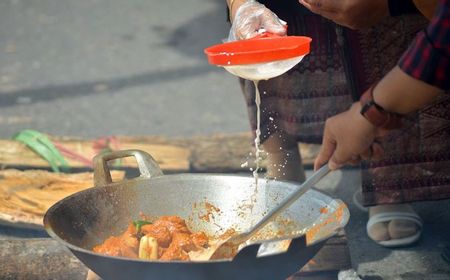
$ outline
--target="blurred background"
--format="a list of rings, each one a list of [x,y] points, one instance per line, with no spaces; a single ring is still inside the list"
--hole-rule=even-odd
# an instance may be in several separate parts
[[[249,131],[246,109],[236,78],[223,70],[208,64],[203,52],[204,47],[218,43],[228,35],[229,25],[226,19],[226,8],[224,0],[191,0],[177,1],[135,0],[131,1],[105,0],[76,1],[66,0],[56,1],[52,0],[1,0],[0,5],[0,137],[8,138],[22,129],[31,128],[54,135],[67,135],[93,138],[110,135],[144,135],[187,136],[203,134]]]
[[[130,1],[112,0],[0,0],[0,138],[9,138],[22,129],[31,128],[53,135],[92,138],[114,135],[141,135],[179,137],[250,131],[245,103],[236,78],[224,70],[208,64],[202,49],[227,37],[229,28],[226,16],[225,0],[186,0],[180,1],[134,0]],[[425,222],[424,237],[418,246],[396,250],[379,247],[367,238],[365,231],[367,215],[352,204],[352,195],[361,184],[359,170],[338,171],[324,185],[323,189],[344,200],[351,210],[352,218],[346,229],[354,268],[368,279],[449,279],[449,267],[440,259],[440,253],[448,238],[448,202],[420,203],[417,208]],[[0,233],[8,237],[19,234],[14,230],[0,226]]]

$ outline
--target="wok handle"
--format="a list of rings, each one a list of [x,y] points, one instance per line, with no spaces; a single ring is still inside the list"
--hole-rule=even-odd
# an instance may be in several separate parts
[[[158,164],[153,157],[149,154],[143,151],[137,150],[122,150],[120,151],[113,151],[99,154],[94,157],[94,182],[96,187],[104,186],[113,183],[111,176],[110,169],[107,162],[113,160],[128,157],[133,157],[135,158],[141,175],[137,178],[143,178],[148,179],[155,176],[159,176],[164,175]]]

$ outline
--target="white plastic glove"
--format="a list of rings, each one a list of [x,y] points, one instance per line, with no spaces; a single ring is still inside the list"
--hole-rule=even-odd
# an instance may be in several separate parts
[[[276,34],[281,36],[286,35],[286,23],[277,17],[277,15],[260,3],[251,0],[246,2],[240,6],[236,12],[229,35],[228,41],[233,41],[252,38],[262,32],[266,32]]]
[[[358,275],[355,270],[351,269],[344,271],[340,271],[338,274],[338,280],[361,280],[361,279]]]

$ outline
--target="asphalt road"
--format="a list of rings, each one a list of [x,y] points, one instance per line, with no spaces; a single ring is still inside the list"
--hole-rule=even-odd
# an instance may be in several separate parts
[[[0,2],[0,137],[6,138],[27,127],[53,134],[92,137],[111,135],[157,135],[176,136],[247,131],[249,127],[245,105],[235,77],[216,67],[209,65],[203,53],[205,47],[219,42],[226,37],[229,29],[224,1],[218,0],[193,0],[175,1],[137,0],[129,1],[107,0],[77,1],[65,0],[5,0]]]

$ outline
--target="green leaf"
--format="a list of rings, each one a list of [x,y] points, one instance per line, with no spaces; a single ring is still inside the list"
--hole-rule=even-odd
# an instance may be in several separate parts
[[[135,226],[138,233],[140,232],[142,226],[149,224],[151,224],[153,223],[148,221],[142,220],[137,220],[133,221],[134,226]]]
[[[60,167],[64,169],[68,169],[69,165],[65,159],[47,136],[35,130],[25,129],[20,132],[13,137],[13,139],[22,142],[34,151],[48,162],[54,172],[60,172]]]

